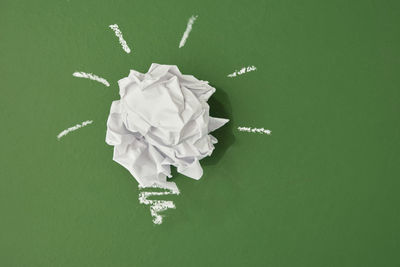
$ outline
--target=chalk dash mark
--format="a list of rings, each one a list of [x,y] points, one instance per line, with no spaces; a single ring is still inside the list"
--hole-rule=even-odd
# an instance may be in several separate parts
[[[196,15],[194,15],[190,17],[188,22],[187,25],[186,29],[179,44],[179,48],[183,47],[184,46],[189,35],[192,29],[192,26],[195,21],[196,20],[198,16]]]
[[[128,46],[126,41],[124,39],[121,31],[120,30],[118,25],[117,24],[109,25],[109,27],[113,30],[115,34],[118,38],[121,45],[123,49],[126,53],[130,53],[131,51],[131,50]]]
[[[238,127],[238,130],[244,132],[257,133],[271,135],[271,131],[267,129],[261,128],[242,127]]]
[[[74,77],[83,78],[84,78],[96,81],[101,83],[108,87],[110,86],[109,82],[105,79],[91,73],[79,72],[74,72],[73,75]]]
[[[70,128],[64,130],[57,135],[57,139],[59,140],[64,136],[73,131],[75,131],[81,128],[93,123],[93,121],[92,120],[89,120],[85,121],[80,124],[76,124],[75,126],[69,127]]]
[[[237,70],[232,73],[227,75],[227,77],[233,78],[234,77],[245,74],[245,73],[257,70],[258,69],[254,66],[250,66],[246,67],[243,67],[239,70]]]

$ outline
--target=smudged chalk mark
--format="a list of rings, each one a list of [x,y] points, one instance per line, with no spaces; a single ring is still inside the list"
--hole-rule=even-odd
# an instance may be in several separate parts
[[[75,77],[81,78],[85,78],[99,82],[103,84],[108,87],[110,86],[109,82],[103,78],[100,77],[91,73],[79,72],[74,72],[73,75]]]
[[[92,120],[89,120],[85,121],[80,124],[74,125],[76,126],[69,127],[69,128],[64,130],[57,135],[57,139],[60,140],[60,138],[66,135],[71,132],[86,126],[93,123],[93,121]]]
[[[124,39],[122,33],[119,28],[117,24],[109,25],[109,26],[115,33],[115,34],[118,38],[121,45],[123,49],[126,53],[130,53],[131,51],[131,50],[128,46],[126,41]]]
[[[227,75],[227,77],[231,77],[229,78],[235,77],[239,75],[241,75],[245,73],[257,70],[258,69],[254,66],[249,66],[247,67],[242,67],[239,71],[235,70],[236,71],[232,73]]]
[[[261,128],[242,127],[238,127],[238,130],[241,131],[246,132],[259,133],[264,134],[271,135],[271,131],[267,129]]]
[[[163,216],[158,213],[168,210],[166,209],[175,209],[176,207],[173,201],[167,200],[169,201],[163,200],[151,200],[147,198],[154,196],[173,195],[177,195],[180,193],[176,185],[174,190],[164,188],[159,186],[155,185],[148,187],[141,187],[139,184],[139,189],[157,188],[161,188],[167,191],[161,192],[140,192],[139,195],[139,201],[141,204],[150,205],[150,211],[151,215],[153,218],[153,223],[156,224],[161,224],[163,221]]]
[[[194,15],[190,17],[185,31],[180,42],[179,47],[180,48],[184,46],[188,37],[190,32],[191,32],[193,23],[194,23],[198,16],[196,15]]]

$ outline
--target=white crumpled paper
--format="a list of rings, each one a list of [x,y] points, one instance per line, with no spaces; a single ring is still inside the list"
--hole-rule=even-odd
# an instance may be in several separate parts
[[[182,75],[177,66],[152,64],[148,72],[144,74],[131,69],[129,76],[118,81],[121,100],[113,101],[107,123],[106,143],[114,146],[114,154],[113,159],[130,171],[142,187],[146,187],[156,185],[160,187],[178,191],[175,183],[167,182],[167,177],[171,177],[170,165],[176,166],[178,172],[197,180],[201,178],[203,173],[199,160],[211,154],[217,141],[210,133],[227,123],[227,119],[209,117],[209,106],[206,102],[216,89],[212,87],[206,81],[201,81],[190,75]]]

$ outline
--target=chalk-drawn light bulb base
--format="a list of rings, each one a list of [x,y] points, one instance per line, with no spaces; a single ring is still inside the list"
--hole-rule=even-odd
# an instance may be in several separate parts
[[[159,213],[164,212],[169,209],[175,209],[176,207],[172,200],[153,200],[148,198],[158,196],[175,195],[179,195],[179,190],[162,189],[166,191],[159,192],[149,191],[143,191],[139,193],[139,203],[146,205],[150,205],[150,213],[153,218],[153,224],[162,224],[164,216]],[[143,190],[147,190],[157,188],[161,188],[155,185],[150,187],[141,187],[139,184],[139,189]]]

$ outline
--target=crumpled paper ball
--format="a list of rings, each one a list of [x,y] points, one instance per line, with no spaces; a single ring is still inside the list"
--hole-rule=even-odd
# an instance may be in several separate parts
[[[177,190],[176,185],[167,181],[167,177],[171,177],[171,165],[176,167],[178,172],[196,180],[200,179],[203,173],[199,160],[212,154],[217,139],[209,134],[229,121],[221,118],[214,118],[209,115],[209,106],[207,102],[211,95],[215,92],[215,88],[211,87],[207,81],[201,81],[190,75],[182,75],[177,66],[153,64],[146,74],[131,70],[128,76],[118,81],[119,87],[120,100],[113,101],[107,123],[106,142],[114,147],[113,160],[127,168],[142,187],[155,186]]]

